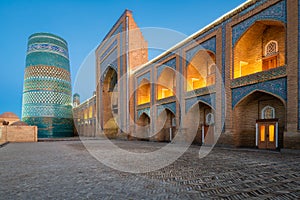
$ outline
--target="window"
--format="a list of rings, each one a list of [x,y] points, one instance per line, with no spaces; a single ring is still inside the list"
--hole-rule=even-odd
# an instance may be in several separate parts
[[[208,113],[206,116],[206,124],[209,125],[209,126],[214,124],[214,117],[213,113]]]
[[[274,54],[278,52],[278,45],[277,41],[272,40],[268,42],[265,47],[265,56],[269,56]]]
[[[275,117],[275,110],[274,108],[270,106],[267,106],[263,108],[262,111],[262,119],[274,119]]]

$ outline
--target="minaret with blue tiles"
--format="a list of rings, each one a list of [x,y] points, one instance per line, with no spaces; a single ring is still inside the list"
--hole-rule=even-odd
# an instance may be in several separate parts
[[[73,136],[72,100],[71,87],[70,65],[68,51],[67,42],[60,37],[49,33],[35,33],[29,37],[27,51],[23,91],[22,116],[22,120],[29,124],[38,126],[38,138],[67,137]]]

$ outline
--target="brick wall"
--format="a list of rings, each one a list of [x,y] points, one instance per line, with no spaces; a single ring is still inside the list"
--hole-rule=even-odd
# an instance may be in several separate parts
[[[37,142],[37,126],[0,126],[0,142]]]

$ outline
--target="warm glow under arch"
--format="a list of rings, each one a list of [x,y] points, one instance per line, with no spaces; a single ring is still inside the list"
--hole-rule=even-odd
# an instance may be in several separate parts
[[[175,72],[172,68],[166,67],[162,72],[159,77],[157,83],[157,99],[161,99],[173,96],[176,90],[176,76]]]
[[[232,77],[237,78],[248,75],[278,67],[285,65],[285,31],[284,24],[278,21],[272,21],[264,20],[255,22],[242,36],[235,45],[234,50],[234,64]],[[270,49],[272,47],[272,53],[266,53],[266,49]]]
[[[145,79],[143,79],[139,85],[138,87],[137,94],[137,100],[138,105],[145,104],[145,103],[149,103],[150,101],[150,84],[149,80]]]
[[[213,52],[205,50],[200,50],[192,59],[188,66],[187,67],[187,72],[186,76],[187,80],[187,91],[189,91],[209,86],[215,84],[215,66],[216,68],[215,61],[215,55]]]

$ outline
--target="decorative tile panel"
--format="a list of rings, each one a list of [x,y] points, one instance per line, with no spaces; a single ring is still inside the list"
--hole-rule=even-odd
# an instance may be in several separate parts
[[[232,28],[232,46],[236,46],[235,45],[238,40],[249,27],[255,23],[255,21],[262,20],[276,20],[286,23],[286,5],[285,1],[282,1],[270,7],[255,15],[236,25]]]
[[[117,71],[115,72],[118,72],[118,68],[117,61],[118,55],[117,48],[116,48],[103,60],[102,61],[100,64],[101,68],[102,73],[103,72],[109,67],[111,67]]]
[[[29,45],[27,51],[27,55],[33,52],[49,52],[53,53],[58,54],[68,59],[68,51],[65,49],[59,46],[53,44],[45,43],[36,43]]]
[[[260,82],[255,84],[249,85],[242,87],[232,89],[232,109],[236,106],[238,102],[239,102],[245,97],[255,91],[264,91],[275,95],[281,98],[286,101],[287,99],[287,82],[286,78],[281,78],[277,79],[263,82]]]
[[[26,58],[26,67],[37,66],[53,66],[64,69],[65,70],[70,71],[69,61],[70,60],[65,57],[58,54],[52,54],[54,53],[43,51],[45,52],[33,52],[27,55]],[[46,57],[47,57],[47,59],[43,59]]]
[[[274,68],[269,70],[260,72],[242,77],[238,78],[232,80],[231,85],[231,87],[238,87],[246,85],[253,84],[260,82],[266,81],[283,77],[287,75],[286,72],[286,67],[284,66],[282,67]]]
[[[168,67],[174,70],[175,72],[176,70],[176,58],[174,58],[162,64],[161,66],[157,67],[157,78],[161,75],[162,71],[167,67]]]
[[[216,38],[214,37],[210,38],[212,39],[207,40],[204,42],[191,49],[186,52],[186,56],[187,66],[188,64],[192,59],[195,55],[195,54],[201,50],[209,50],[213,52],[214,53],[216,53]]]
[[[201,96],[206,95],[212,93],[216,92],[215,91],[215,85],[213,85],[206,87],[197,89],[192,91],[188,91],[186,94],[186,96]]]
[[[186,98],[185,105],[185,112],[187,113],[196,103],[201,102],[202,102],[208,105],[212,108],[215,109],[216,105],[215,95],[216,97],[215,93],[211,93],[213,94],[203,95],[205,96],[199,96],[187,99]]]
[[[157,106],[157,116],[159,116],[164,109],[169,109],[175,116],[176,114],[176,103],[174,102],[171,103],[163,104]]]
[[[100,61],[102,61],[105,56],[114,48],[117,46],[117,40],[115,39],[112,43],[105,51],[100,57]]]
[[[245,9],[239,13],[239,16],[243,16],[244,15],[250,11],[254,10],[254,9],[263,4],[267,2],[269,0],[262,0],[258,1],[252,5]]]
[[[136,117],[138,118],[144,113],[148,115],[150,118],[150,108],[143,108],[145,109],[141,109],[136,112],[138,112],[138,116]]]

